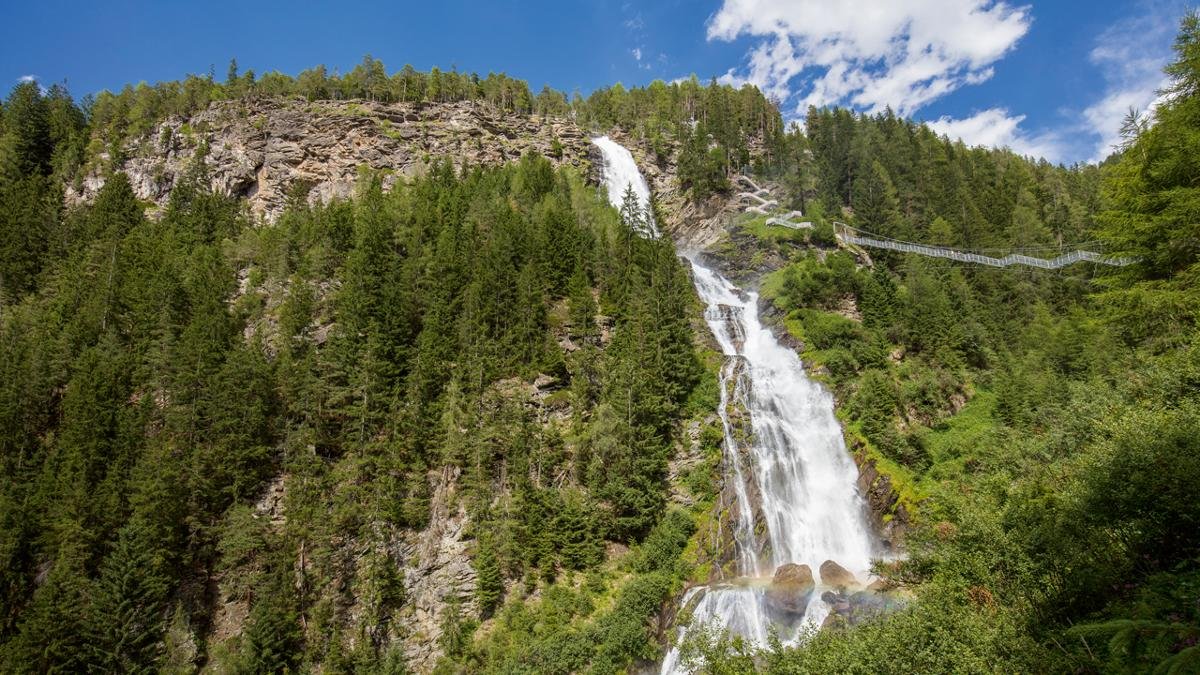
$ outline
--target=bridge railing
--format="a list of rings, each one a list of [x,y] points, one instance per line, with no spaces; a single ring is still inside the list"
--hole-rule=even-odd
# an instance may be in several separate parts
[[[1125,266],[1135,261],[1130,258],[1112,258],[1093,251],[1077,250],[1068,252],[1051,259],[1046,259],[1014,253],[998,258],[972,252],[862,235],[867,234],[839,221],[833,221],[836,236],[845,243],[868,247],[885,249],[999,268],[1020,265],[1049,270],[1054,270],[1082,261],[1113,266]],[[739,192],[738,198],[759,202],[745,207],[744,211],[769,216],[765,224],[781,226],[797,230],[813,228],[813,222],[793,220],[803,215],[797,211],[772,216],[767,208],[778,205],[778,201],[765,198],[771,194],[767,189],[761,187],[743,173],[738,175],[738,179],[751,188],[754,192]]]
[[[835,232],[844,242],[861,246],[901,251],[930,257],[941,258],[1001,268],[1017,265],[1023,265],[1050,270],[1059,269],[1077,262],[1084,261],[1113,266],[1126,266],[1134,261],[1129,258],[1110,258],[1095,252],[1084,250],[1075,250],[1051,259],[1039,258],[1015,253],[999,258],[947,248],[923,245],[895,240],[861,236],[858,230],[844,223],[835,222]]]

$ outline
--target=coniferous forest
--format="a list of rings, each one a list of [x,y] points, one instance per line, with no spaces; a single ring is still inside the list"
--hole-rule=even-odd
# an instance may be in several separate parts
[[[501,75],[386,68],[370,56],[346,75],[238,71],[75,98],[61,85],[17,84],[0,106],[0,670],[7,672],[423,672],[405,656],[404,642],[430,642],[436,673],[617,673],[657,667],[681,593],[712,574],[722,476],[719,357],[688,267],[669,236],[646,238],[647,221],[671,222],[658,204],[611,206],[592,174],[532,152],[499,167],[432,158],[428,172],[399,178],[363,167],[352,198],[318,200],[297,182],[280,216],[268,221],[213,184],[202,150],[161,209],[142,200],[122,168],[132,142],[153,135],[161,122],[229,102],[358,100],[419,105],[467,101],[507,115],[571,121],[592,134],[617,133],[674,179],[691,204],[732,199],[740,172],[777,186],[787,207],[804,211],[812,230],[774,229],[754,215],[730,215],[727,235],[703,254],[758,288],[767,320],[834,395],[850,453],[886,479],[892,496],[877,526],[904,530],[900,553],[875,569],[897,601],[893,611],[759,651],[718,629],[694,635],[681,648],[700,672],[855,673],[969,672],[1184,673],[1200,671],[1200,17],[1182,19],[1165,98],[1148,120],[1130,119],[1122,145],[1104,163],[1064,166],[950,140],[898,115],[811,107],[802,126],[789,126],[759,89],[687,80],[569,95]],[[1080,264],[1057,271],[988,268],[838,244],[834,222],[894,239],[975,251],[1053,252],[1083,243],[1135,261],[1121,268]],[[470,581],[450,589],[433,617],[412,593],[416,532],[442,532],[462,526],[460,561]],[[94,199],[75,204],[65,196],[93,171],[105,177]]]

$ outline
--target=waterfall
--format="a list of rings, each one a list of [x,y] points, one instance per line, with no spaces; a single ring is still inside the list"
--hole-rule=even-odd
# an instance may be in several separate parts
[[[641,207],[645,212],[648,231],[641,233],[652,238],[658,238],[660,234],[649,208],[650,192],[648,184],[638,168],[629,150],[606,136],[600,136],[591,140],[600,149],[604,160],[601,166],[603,181],[607,189],[609,201],[617,208],[621,208],[626,190],[631,185]]]
[[[780,344],[759,319],[757,293],[743,291],[691,254],[694,284],[706,307],[705,318],[727,359],[720,373],[721,403],[719,413],[724,433],[725,481],[734,487],[736,578],[687,591],[680,606],[694,605],[691,621],[682,633],[701,625],[716,625],[763,647],[773,629],[784,643],[793,643],[822,624],[830,609],[820,597],[827,585],[817,574],[823,562],[832,559],[861,581],[867,580],[875,543],[867,522],[865,504],[856,487],[857,469],[846,450],[830,393],[808,377],[796,352]],[[604,136],[593,140],[604,155],[604,177],[610,201],[619,208],[626,186],[632,184],[640,200],[648,200],[649,191],[629,151]],[[771,607],[770,580],[779,567],[789,563],[809,566],[816,585],[799,617]],[[729,411],[735,402],[749,414],[750,438],[740,440]],[[662,663],[662,673],[686,672],[674,646]]]

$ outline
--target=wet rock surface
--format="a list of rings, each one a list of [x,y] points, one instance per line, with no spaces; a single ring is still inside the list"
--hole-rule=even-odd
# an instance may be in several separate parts
[[[837,563],[832,560],[826,560],[819,566],[819,572],[822,583],[828,586],[843,588],[852,587],[856,587],[860,585],[858,581],[853,574]]]
[[[858,625],[876,619],[901,608],[904,603],[903,597],[896,593],[879,591],[863,590],[853,592],[839,591],[825,591],[820,598],[831,608],[821,628]]]
[[[815,582],[811,568],[807,565],[789,563],[781,566],[777,569],[766,593],[767,604],[774,610],[787,615],[802,616],[805,612],[815,589]]]
[[[735,198],[736,191],[714,195],[702,201],[692,201],[678,180],[677,154],[671,151],[660,163],[650,150],[648,144],[618,129],[609,132],[609,136],[630,150],[653,192],[664,221],[664,230],[670,233],[679,250],[703,250],[727,238],[726,228],[732,217],[742,211],[742,204]],[[758,139],[751,138],[748,143],[752,154],[762,151]]]
[[[878,470],[874,459],[868,458],[864,447],[854,447],[851,454],[859,468],[858,488],[866,500],[872,523],[882,543],[888,551],[897,551],[903,548],[909,524],[910,515],[905,504],[900,502],[900,495],[894,488],[889,477]]]

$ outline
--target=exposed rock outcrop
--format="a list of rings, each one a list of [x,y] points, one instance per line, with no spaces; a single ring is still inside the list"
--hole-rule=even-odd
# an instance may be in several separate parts
[[[710,565],[706,583],[712,583],[737,576],[736,562],[737,550],[735,539],[743,508],[739,500],[735,472],[727,466],[732,460],[726,447],[722,459],[721,478],[713,517],[707,529],[698,534],[698,563]],[[754,464],[749,450],[753,432],[750,417],[739,397],[741,388],[747,386],[742,371],[748,364],[739,357],[732,364],[734,371],[725,379],[725,386],[733,388],[729,393],[730,403],[726,411],[731,425],[738,458],[744,468]],[[744,487],[754,528],[754,548],[761,558],[769,558],[769,536],[763,511],[761,490],[751,471],[746,470]]]
[[[676,450],[668,465],[667,481],[669,488],[669,498],[671,502],[689,507],[694,505],[697,497],[685,483],[685,479],[690,472],[698,470],[705,462],[705,451],[702,445],[702,430],[706,426],[718,423],[713,415],[706,419],[691,420],[686,424],[682,441],[676,445]]]
[[[293,187],[304,185],[311,202],[351,196],[363,167],[383,172],[385,190],[401,179],[425,172],[434,160],[449,159],[457,166],[504,164],[532,150],[559,164],[574,165],[595,181],[591,134],[569,118],[505,113],[482,101],[443,103],[382,103],[366,101],[308,101],[299,99],[217,101],[190,117],[172,116],[159,123],[148,135],[125,142],[122,166],[139,198],[163,208],[172,189],[183,180],[201,154],[211,183],[216,190],[245,198],[252,213],[271,222],[282,212]],[[618,128],[609,134],[630,149],[653,191],[667,230],[681,249],[704,249],[726,237],[726,224],[742,208],[733,195],[715,195],[699,203],[689,199],[678,180],[674,153],[659,163],[644,144]],[[69,205],[91,201],[103,185],[109,154],[102,153],[96,166],[66,192]]]
[[[853,448],[851,453],[859,469],[858,488],[866,500],[872,523],[880,537],[882,543],[891,551],[895,551],[903,547],[908,528],[910,515],[906,505],[900,499],[900,495],[892,485],[891,478],[879,471],[875,460],[867,455],[866,448],[860,445]]]
[[[255,101],[221,101],[188,118],[174,116],[162,121],[149,136],[130,140],[125,146],[123,167],[138,197],[163,207],[173,187],[183,180],[200,150],[214,189],[245,198],[252,212],[271,221],[282,212],[292,187],[302,184],[309,187],[309,199],[323,201],[352,195],[362,167],[385,172],[384,189],[403,177],[422,173],[437,159],[450,159],[457,166],[503,164],[531,151],[589,172],[590,139],[571,119],[504,113],[483,102],[385,104],[363,101],[318,101],[272,99]],[[66,194],[69,204],[90,201],[104,184],[104,174],[97,166]]]
[[[700,202],[691,201],[678,180],[676,154],[672,153],[660,163],[652,154],[647,144],[620,130],[613,130],[608,134],[630,150],[650,186],[664,221],[664,230],[670,233],[680,250],[703,250],[727,237],[726,228],[734,214],[741,212],[741,207],[733,192],[725,195],[714,195]],[[752,153],[756,146],[752,143]]]
[[[815,583],[811,569],[806,565],[787,563],[777,569],[766,593],[766,601],[772,609],[788,615],[803,616],[815,589]]]
[[[420,532],[409,532],[397,543],[393,558],[406,562],[403,571],[407,602],[399,622],[402,626],[401,639],[407,664],[415,672],[431,672],[441,652],[438,642],[444,610],[453,598],[457,598],[464,616],[472,616],[478,612],[474,591],[477,576],[468,556],[467,515],[462,505],[455,498],[459,468],[448,468],[430,476],[433,488],[428,527]]]

